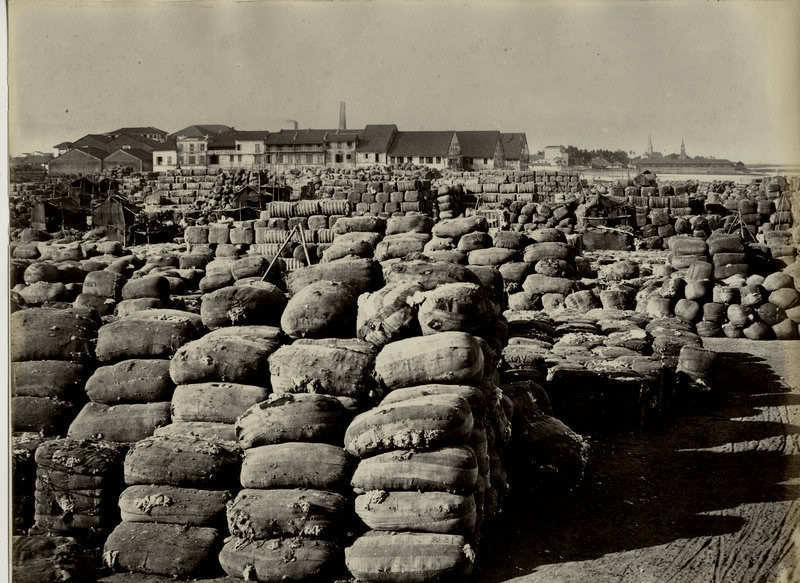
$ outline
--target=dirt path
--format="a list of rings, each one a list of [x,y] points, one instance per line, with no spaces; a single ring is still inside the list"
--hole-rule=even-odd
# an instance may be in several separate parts
[[[722,393],[712,402],[692,406],[663,429],[640,436],[617,436],[595,442],[595,454],[584,489],[573,499],[541,505],[529,500],[524,508],[518,508],[486,542],[484,562],[476,580],[486,583],[512,580],[527,583],[591,582],[595,583],[734,582],[800,581],[800,343],[713,339],[706,345],[719,354],[715,383]]]

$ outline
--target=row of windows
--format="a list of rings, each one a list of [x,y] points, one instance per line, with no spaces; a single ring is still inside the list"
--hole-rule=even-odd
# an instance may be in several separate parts
[[[434,164],[432,163],[441,164],[442,162],[442,157],[438,156],[434,157],[428,156],[427,157],[419,156],[415,158],[417,164]],[[392,164],[414,163],[414,157],[410,156],[406,157],[398,157],[394,156],[389,158]],[[471,165],[475,160],[472,158],[464,158],[464,162]],[[490,159],[486,158],[483,158],[483,165],[488,165]],[[377,162],[377,153],[375,159]]]
[[[267,154],[264,159],[267,164],[323,164],[323,158],[322,154],[299,154],[291,155],[287,154],[273,155]],[[183,163],[187,165],[204,164],[205,156],[182,155]],[[418,164],[442,164],[442,157],[420,157],[416,158]],[[335,153],[334,163],[344,163],[352,160],[352,154]],[[414,157],[390,157],[391,164],[414,163]],[[156,165],[170,165],[174,163],[171,156],[157,156]],[[242,154],[229,155],[229,163],[241,163],[243,159]],[[212,164],[218,163],[218,157],[212,155],[210,160]],[[463,162],[470,164],[475,160],[466,157]],[[379,162],[379,154],[374,153],[374,162]],[[365,161],[370,161],[370,154],[364,154]],[[487,166],[489,158],[483,158],[483,164]]]
[[[427,156],[429,157],[417,156],[417,163],[422,164],[434,164],[432,163],[441,164],[442,162],[442,157],[438,156],[434,157]],[[397,157],[393,156],[390,159],[393,164],[412,163],[414,162],[414,157],[410,156],[406,157]],[[376,159],[377,161],[377,154]]]

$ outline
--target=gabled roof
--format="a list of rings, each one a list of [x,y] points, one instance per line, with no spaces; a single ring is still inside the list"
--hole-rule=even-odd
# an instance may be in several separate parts
[[[388,152],[392,141],[397,131],[397,126],[393,124],[373,124],[366,125],[364,131],[360,134],[357,148],[357,152],[382,153]]]
[[[416,131],[404,132],[397,132],[394,140],[389,150],[389,156],[447,156],[454,132],[450,131]]]
[[[62,149],[71,148],[73,144],[72,142],[66,141],[55,145],[53,148],[58,149]]]
[[[507,160],[518,160],[521,158],[523,146],[527,144],[526,134],[523,132],[518,133],[501,133],[501,139],[504,151],[504,158]]]
[[[480,158],[493,158],[500,138],[500,131],[457,131],[456,134],[461,150],[461,155],[465,157]]]
[[[152,161],[152,152],[132,148],[128,149],[119,148],[107,156],[108,157],[119,154],[120,153],[127,154],[140,160],[148,162]]]
[[[197,124],[189,126],[172,134],[168,137],[177,137],[198,138],[206,136],[225,134],[226,133],[236,131],[232,127],[220,124]]]
[[[97,159],[100,160],[104,159],[108,153],[102,149],[89,146],[84,147],[79,147],[73,148],[61,156],[60,156],[52,161],[51,164],[60,162],[58,161],[74,152],[88,155]]]

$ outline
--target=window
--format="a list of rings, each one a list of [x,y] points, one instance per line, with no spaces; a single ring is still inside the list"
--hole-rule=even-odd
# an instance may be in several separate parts
[[[236,146],[236,151],[241,151],[241,144],[237,143]]]
[[[486,165],[488,164],[488,159],[486,158],[483,159],[483,164]]]
[[[312,164],[313,162],[313,154],[306,154],[306,164]]]
[[[425,161],[426,161],[427,164],[432,164],[433,162],[433,157],[426,157]]]
[[[160,166],[163,164],[163,158],[160,156],[159,155],[156,159],[156,164]]]
[[[200,152],[204,152],[205,150],[205,143],[200,143],[199,146],[199,150]]]
[[[375,156],[375,160],[373,161],[378,162],[379,160],[379,154],[377,153],[375,153],[374,158]]]
[[[265,157],[266,162],[267,164],[271,164],[272,162],[272,158],[271,154],[267,154]]]
[[[234,155],[229,155],[229,161],[232,165],[234,161]]]
[[[241,154],[237,156],[237,160],[240,164],[242,161],[242,156]]]
[[[342,163],[343,161],[343,157],[341,153],[337,153],[335,156],[335,162],[338,163]]]
[[[196,157],[193,155],[189,155],[188,158],[188,164],[190,165],[194,165],[196,162]]]
[[[348,161],[352,159],[352,158],[351,154],[347,153],[349,154],[346,154],[346,158]]]
[[[258,143],[256,143],[255,146],[255,152],[257,153],[261,153],[262,151],[262,144]]]
[[[209,163],[212,164],[219,164],[219,156],[217,155],[209,155]]]
[[[189,151],[190,153],[194,153],[195,151],[195,145],[194,143],[190,143],[189,146]]]
[[[436,162],[437,164],[441,164],[442,159],[441,156],[437,156],[436,158]]]
[[[412,156],[408,156],[407,158],[407,162],[409,163],[413,163],[413,158]]]
[[[283,164],[286,164],[288,161],[288,156],[285,154],[284,153],[281,157],[281,160]]]

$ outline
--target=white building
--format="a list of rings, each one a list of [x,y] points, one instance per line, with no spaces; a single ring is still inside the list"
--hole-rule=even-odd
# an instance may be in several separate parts
[[[569,157],[564,146],[546,146],[544,149],[544,159],[546,164],[552,166],[569,166]]]

